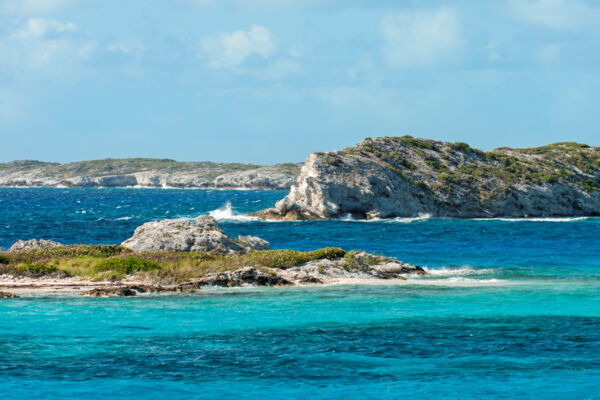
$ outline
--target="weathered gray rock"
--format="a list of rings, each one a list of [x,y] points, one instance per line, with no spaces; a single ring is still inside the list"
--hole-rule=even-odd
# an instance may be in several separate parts
[[[270,244],[265,240],[255,236],[239,236],[235,241],[238,245],[244,249],[248,253],[254,251],[264,250],[268,250]]]
[[[207,286],[232,287],[237,287],[245,285],[264,286],[285,286],[292,283],[276,274],[270,274],[262,272],[253,267],[246,267],[232,272],[223,272],[214,274],[210,274],[205,277],[188,282],[178,286],[176,291],[188,292],[192,292]]]
[[[274,269],[275,273],[287,280],[296,284],[306,284],[334,282],[341,280],[364,280],[393,279],[404,280],[411,275],[423,275],[427,273],[423,268],[402,262],[395,258],[389,257],[377,256],[362,252],[352,252],[350,257],[342,257],[335,259],[324,259],[311,261],[304,264],[283,270]]]
[[[145,223],[136,229],[133,236],[122,243],[122,245],[137,252],[146,251],[161,251],[216,252],[222,254],[233,254],[244,253],[259,249],[268,248],[268,242],[256,237],[238,237],[237,242],[227,235],[218,225],[215,219],[210,216],[202,216],[194,220],[172,219]]]
[[[269,166],[263,166],[247,164],[233,164],[202,162],[178,162],[171,160],[143,159],[107,159],[64,164],[48,163],[33,161],[17,161],[0,165],[0,186],[51,187],[162,187],[193,188],[266,189],[287,189],[293,184],[299,172],[299,164],[281,164]]]
[[[307,159],[295,184],[288,195],[273,208],[254,214],[262,218],[290,220],[340,218],[348,215],[358,219],[413,217],[426,214],[436,217],[527,217],[600,215],[600,149],[574,143],[561,143],[533,149],[498,149],[485,153],[462,143],[450,143],[407,137],[392,138],[387,137],[365,140],[343,151],[311,154]]]
[[[59,246],[62,246],[62,244],[51,240],[37,239],[32,239],[30,240],[20,240],[16,242],[9,248],[8,252],[12,252],[23,251],[38,249],[47,248],[51,248]]]

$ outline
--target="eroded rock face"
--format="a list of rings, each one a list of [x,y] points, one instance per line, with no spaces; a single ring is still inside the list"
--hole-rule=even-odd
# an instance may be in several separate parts
[[[29,240],[20,240],[16,242],[9,248],[8,252],[12,252],[32,250],[36,249],[49,248],[55,247],[62,246],[62,244],[51,240],[37,239],[33,239]]]
[[[146,223],[136,229],[132,237],[121,244],[137,252],[146,251],[158,251],[217,252],[221,254],[230,254],[245,253],[268,248],[268,242],[256,237],[246,236],[238,238],[237,241],[228,236],[218,225],[215,219],[210,216],[202,216],[194,220],[165,220]]]
[[[147,187],[210,188],[256,189],[287,189],[293,184],[299,171],[299,166],[295,164],[284,164],[265,166],[239,164],[199,163],[180,163],[170,160],[112,159],[62,164],[27,161],[2,164],[4,168],[0,168],[0,186],[51,187],[128,187],[136,186]],[[163,164],[157,168],[148,170],[139,161]]]
[[[268,274],[260,271],[253,267],[246,267],[232,272],[225,272],[207,275],[206,277],[200,278],[178,286],[176,291],[188,292],[192,292],[206,286],[235,287],[246,285],[263,286],[284,286],[293,284],[277,274]]]
[[[285,198],[276,203],[275,207],[254,214],[265,219],[301,220],[338,218],[348,216],[358,219],[413,217],[426,214],[436,217],[505,217],[585,216],[600,215],[600,149],[574,143],[561,143],[533,149],[499,149],[485,153],[462,143],[449,143],[408,137],[390,138],[386,137],[366,140],[342,151],[312,154],[307,158],[296,183]]]

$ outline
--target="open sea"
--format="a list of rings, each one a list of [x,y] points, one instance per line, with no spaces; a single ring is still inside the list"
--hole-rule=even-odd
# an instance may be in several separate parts
[[[576,218],[465,220],[421,217],[362,222],[358,221],[268,222],[252,220],[239,214],[273,206],[287,191],[234,191],[158,189],[24,189],[0,188],[0,247],[7,248],[18,239],[45,238],[67,244],[84,243],[114,244],[124,241],[143,222],[167,218],[191,218],[211,212],[230,236],[253,234],[268,240],[273,248],[308,250],[330,246],[374,252],[426,267],[431,274],[396,285],[216,289],[193,295],[164,295],[99,299],[60,294],[0,300],[0,399],[292,399],[438,399],[600,399],[600,218]]]

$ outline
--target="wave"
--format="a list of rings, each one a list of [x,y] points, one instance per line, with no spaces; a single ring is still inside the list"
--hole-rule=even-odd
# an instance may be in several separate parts
[[[219,221],[238,221],[242,222],[253,221],[257,221],[259,218],[255,217],[242,214],[235,212],[230,201],[227,201],[224,205],[216,209],[209,212],[209,215],[213,217]]]
[[[581,221],[589,219],[591,217],[544,217],[522,218],[510,218],[506,217],[490,218],[475,218],[471,220],[484,221],[495,221],[518,222],[570,222]]]
[[[377,218],[366,220],[359,220],[355,219],[349,214],[339,219],[340,221],[359,222],[372,223],[372,222],[395,223],[409,223],[423,221],[433,218],[431,214],[420,213],[417,217],[407,217],[385,218]]]
[[[442,277],[454,277],[476,275],[482,275],[493,274],[496,272],[494,269],[486,268],[474,268],[470,266],[453,267],[445,266],[447,267],[435,268],[430,268],[424,267],[429,276]]]

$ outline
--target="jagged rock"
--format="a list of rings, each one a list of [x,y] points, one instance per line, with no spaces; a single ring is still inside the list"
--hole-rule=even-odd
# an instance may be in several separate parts
[[[7,298],[18,298],[21,297],[13,293],[0,291],[0,299]]]
[[[210,216],[202,216],[194,220],[167,220],[145,223],[136,229],[132,238],[128,239],[122,243],[123,246],[138,252],[145,251],[199,251],[217,252],[223,254],[230,254],[243,253],[268,246],[268,242],[256,237],[241,237],[237,239],[237,243],[223,231],[219,227],[215,219]]]
[[[409,264],[396,262],[389,262],[384,264],[373,267],[370,272],[372,275],[380,279],[407,279],[403,275],[410,274],[417,274],[422,275],[426,272],[420,267]]]
[[[116,288],[98,288],[87,291],[81,293],[82,296],[97,297],[101,297],[116,296],[125,297],[136,296],[137,292],[133,289],[128,287],[118,287]]]
[[[178,286],[177,290],[184,292],[195,291],[203,287],[209,286],[232,287],[237,287],[245,284],[259,286],[282,286],[289,285],[292,283],[277,275],[264,273],[253,267],[246,267],[232,272],[225,272],[207,275],[206,277],[196,279]]]
[[[267,241],[255,236],[239,236],[235,241],[238,245],[244,249],[248,253],[253,251],[268,250],[270,245]]]
[[[63,245],[62,244],[51,240],[37,239],[32,239],[30,240],[20,240],[16,242],[9,248],[8,252],[14,252],[32,250],[37,249],[58,247]]]
[[[311,154],[306,160],[296,184],[292,186],[289,194],[272,208],[255,213],[259,218],[289,220],[341,218],[349,215],[358,219],[402,217],[415,217],[426,214],[436,217],[504,217],[589,216],[600,215],[600,148],[572,143],[562,143],[531,149],[517,149],[501,148],[487,153],[474,149],[463,143],[451,143],[408,137],[385,137],[365,140],[352,147],[336,152]]]

